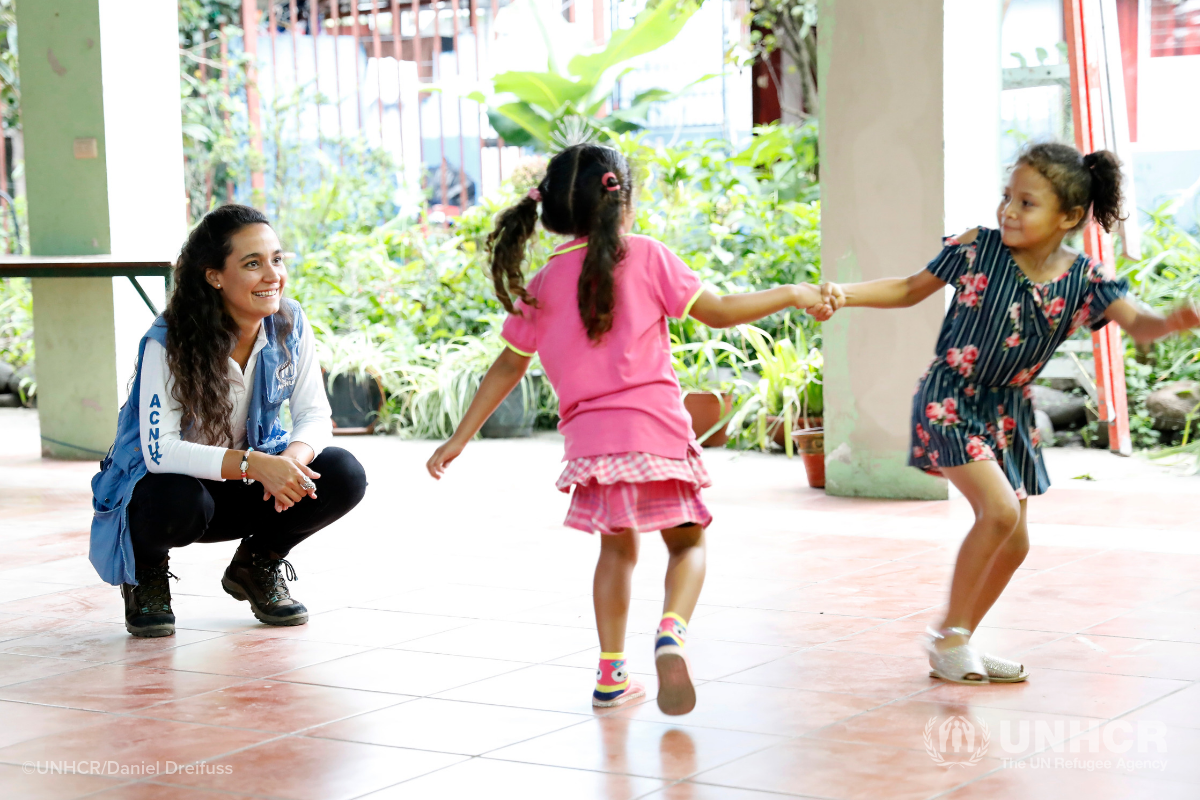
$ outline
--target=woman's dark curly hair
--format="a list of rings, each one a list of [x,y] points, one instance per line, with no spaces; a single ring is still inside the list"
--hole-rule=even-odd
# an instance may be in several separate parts
[[[1123,201],[1121,163],[1112,152],[1105,150],[1097,151],[1084,156],[1072,146],[1058,143],[1042,143],[1029,146],[1020,153],[1015,165],[1028,165],[1047,179],[1054,188],[1062,211],[1069,212],[1076,208],[1082,208],[1084,213],[1075,229],[1079,229],[1086,223],[1089,214],[1106,231],[1111,232],[1120,220]]]
[[[542,206],[540,218],[546,230],[559,234],[588,238],[588,245],[578,284],[578,308],[589,338],[596,343],[612,328],[615,298],[614,271],[625,255],[620,229],[622,218],[632,202],[629,164],[620,152],[608,146],[586,143],[569,147],[553,157],[548,165],[545,177],[537,188]],[[525,289],[522,267],[528,241],[534,234],[538,216],[538,199],[528,196],[498,215],[495,228],[487,239],[493,280],[498,299],[507,311],[515,313],[514,296],[535,307],[536,301]]]
[[[182,407],[181,430],[195,430],[200,441],[217,444],[233,440],[228,418],[233,409],[228,387],[227,361],[239,338],[239,327],[227,310],[221,295],[205,278],[208,268],[224,272],[226,259],[232,253],[232,236],[247,225],[271,224],[262,213],[250,207],[232,204],[219,207],[205,215],[188,236],[174,268],[174,289],[163,315],[167,325],[167,362],[174,384],[171,397]],[[284,343],[294,324],[286,301],[281,298],[280,310],[274,316],[275,341]],[[291,359],[284,344],[286,361]]]

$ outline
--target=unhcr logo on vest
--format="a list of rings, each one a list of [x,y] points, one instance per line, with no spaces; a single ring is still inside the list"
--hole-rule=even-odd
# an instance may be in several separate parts
[[[291,360],[279,366],[275,372],[275,378],[279,387],[294,386],[296,379],[296,368],[294,360]]]
[[[962,715],[947,717],[939,726],[937,716],[930,718],[924,730],[924,741],[926,752],[935,763],[950,768],[959,766],[964,767],[975,765],[984,757],[990,744],[990,733],[987,723],[977,716],[974,720]]]

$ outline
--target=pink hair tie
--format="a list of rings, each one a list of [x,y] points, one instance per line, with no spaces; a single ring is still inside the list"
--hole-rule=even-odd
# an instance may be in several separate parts
[[[540,202],[542,199],[542,195],[537,187],[532,187],[527,194],[528,198],[533,200],[536,202]]]
[[[615,191],[621,189],[617,176],[612,172],[607,172],[602,177],[602,185],[609,191]],[[612,182],[610,183],[610,178]]]

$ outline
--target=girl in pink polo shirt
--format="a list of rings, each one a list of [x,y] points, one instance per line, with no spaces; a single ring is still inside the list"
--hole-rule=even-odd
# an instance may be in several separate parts
[[[695,706],[695,695],[683,649],[687,622],[696,605],[705,573],[705,530],[713,520],[700,495],[710,484],[671,363],[667,319],[691,317],[716,328],[750,322],[793,306],[824,317],[828,313],[815,286],[803,284],[722,297],[705,290],[696,274],[663,244],[649,237],[626,234],[634,217],[629,166],[617,149],[584,143],[562,151],[549,162],[545,179],[517,204],[501,212],[488,242],[497,297],[510,314],[502,330],[507,347],[490,369],[454,435],[433,454],[426,467],[438,479],[523,376],[535,352],[559,398],[566,466],[556,486],[563,492],[573,491],[566,526],[603,534],[592,590],[601,651],[593,706],[611,707],[645,695],[645,688],[632,678],[623,653],[632,577],[642,531],[660,531],[669,552],[664,610],[656,637],[655,662],[659,680],[658,706],[667,714],[685,714]],[[542,224],[548,231],[572,237],[526,285],[522,270],[528,240],[534,235],[540,202]]]

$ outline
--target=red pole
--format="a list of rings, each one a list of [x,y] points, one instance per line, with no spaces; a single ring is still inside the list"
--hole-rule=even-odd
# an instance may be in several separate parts
[[[364,133],[364,127],[358,57],[360,42],[360,32],[357,0],[351,0],[352,24],[352,34],[354,45],[354,64],[356,101],[358,116],[358,132],[361,137]]]
[[[400,158],[402,167],[405,159],[404,137],[402,103],[402,77],[400,65],[402,58],[400,22],[401,18],[399,0],[391,0],[390,6],[391,14],[391,25],[393,40],[393,51],[397,69],[397,85],[398,91],[397,104],[399,131]]]
[[[230,92],[230,87],[228,53],[228,40],[223,25],[220,31],[220,49],[223,91],[228,99]],[[226,188],[226,203],[234,203],[234,183],[227,173]],[[222,116],[228,130],[229,117],[228,105]]]
[[[1103,49],[1099,46],[1097,30],[1089,30],[1089,25],[1099,25],[1099,20],[1092,20],[1085,12],[1085,0],[1063,0],[1064,36],[1067,43],[1071,79],[1072,105],[1077,149],[1086,154],[1104,148],[1104,109],[1100,89],[1100,59]],[[1128,455],[1132,452],[1124,369],[1124,351],[1119,325],[1110,323],[1092,335],[1098,403],[1097,416],[1107,427],[1110,450]],[[1084,248],[1088,255],[1101,263],[1108,276],[1115,276],[1115,259],[1111,236],[1092,221],[1084,229]]]
[[[423,119],[422,100],[420,87],[421,81],[422,52],[420,19],[419,15],[420,7],[420,0],[412,0],[412,13],[414,24],[414,36],[413,40],[414,52],[414,62],[416,66],[417,80],[418,140],[421,163],[419,169],[419,180],[423,180],[424,172],[424,142]]]
[[[298,17],[296,0],[289,0],[290,31],[293,53],[294,88],[296,100],[296,107],[295,111],[296,117],[297,146],[299,146],[301,135],[300,85],[300,81],[298,69]]]
[[[439,135],[440,155],[439,169],[441,194],[441,202],[443,206],[447,206],[448,181],[446,173],[444,126],[444,109],[443,98],[444,92],[438,92],[437,100],[438,104]],[[435,81],[440,81],[440,57],[442,53],[442,40],[440,34],[440,0],[431,0],[434,13],[434,33],[435,47],[433,65],[433,76]]]
[[[478,9],[476,0],[469,0],[469,8],[471,28],[473,36],[475,49],[475,66],[477,82],[481,80],[480,31],[478,24]],[[477,188],[476,199],[478,200],[482,190],[483,172],[483,108],[482,103],[477,103],[477,123],[478,135],[477,139],[479,148],[480,184]]]
[[[502,184],[504,177],[503,172],[502,157],[504,146],[504,141],[497,131],[497,156],[499,179],[499,184]],[[491,24],[494,40],[498,35],[495,30],[495,25],[498,12],[498,0],[492,0],[491,5]],[[600,0],[594,0],[594,2],[600,2]]]
[[[317,121],[317,138],[318,148],[322,148],[323,142],[322,117],[322,106],[319,79],[320,72],[319,67],[319,36],[322,27],[321,20],[320,1],[316,0],[309,9],[308,29],[313,41],[315,98]]]
[[[243,0],[242,8],[243,48],[247,58],[246,92],[248,121],[250,129],[251,149],[260,159],[263,154],[259,94],[257,84],[257,33],[259,13],[253,0]],[[265,188],[264,175],[260,168],[251,168],[252,203],[263,203],[262,193]]]
[[[600,45],[604,44],[605,40],[604,21],[604,7],[603,0],[592,0],[593,16],[593,40],[595,44]]]
[[[342,142],[344,138],[342,118],[342,97],[340,85],[340,41],[342,30],[338,0],[330,0],[331,17],[334,23],[334,52],[335,74],[335,90],[337,97],[336,109],[337,108],[339,166],[344,166],[342,148]]]
[[[383,112],[381,70],[382,49],[379,28],[377,0],[373,0],[372,15],[371,19],[372,31],[373,54],[376,61],[377,93],[377,100],[380,136],[380,145],[382,148],[384,139],[383,128]]]
[[[463,111],[461,95],[459,95],[457,101],[460,166],[460,189],[459,208],[465,208],[467,204],[465,162],[465,137],[463,117]],[[456,78],[461,76],[461,65],[460,50],[461,46],[459,24],[459,0],[451,0],[452,4],[454,46]]]

